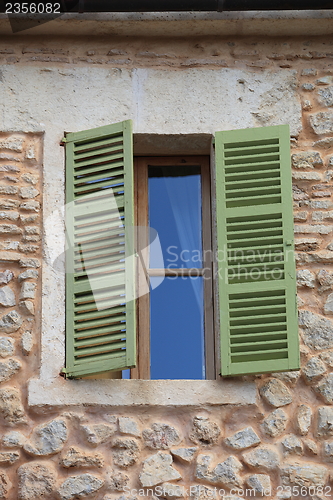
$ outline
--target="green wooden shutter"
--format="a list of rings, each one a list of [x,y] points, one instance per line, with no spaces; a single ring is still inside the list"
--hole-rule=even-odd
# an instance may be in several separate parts
[[[134,224],[132,134],[130,120],[81,132],[67,134],[65,141],[66,151],[66,233],[68,246],[66,258],[66,367],[64,371],[67,377],[73,378],[113,370],[121,370],[135,365],[135,340],[134,261],[133,232]]]
[[[289,126],[278,126],[221,132],[216,132],[216,187],[218,254],[221,358],[221,375],[235,375],[299,369],[299,358],[294,251]]]

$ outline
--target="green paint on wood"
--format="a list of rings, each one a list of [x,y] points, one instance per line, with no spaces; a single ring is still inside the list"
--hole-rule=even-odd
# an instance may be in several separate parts
[[[136,355],[135,296],[134,205],[133,159],[131,121],[117,123],[86,131],[66,135],[66,238],[68,248],[66,252],[66,367],[64,371],[68,377],[75,378],[107,371],[125,369],[135,365]]]
[[[221,132],[217,132],[215,137],[216,155],[216,190],[219,286],[221,365],[221,374],[226,376],[299,369],[299,353],[296,296],[296,278],[293,245],[293,224],[289,126],[268,127]]]

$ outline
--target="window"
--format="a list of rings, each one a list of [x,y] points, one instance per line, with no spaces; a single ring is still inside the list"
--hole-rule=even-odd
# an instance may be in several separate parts
[[[158,157],[136,158],[134,166],[135,176],[138,238],[141,248],[147,250],[146,254],[140,250],[140,257],[146,261],[143,266],[138,266],[138,284],[144,288],[148,278],[150,285],[150,294],[138,295],[138,351],[137,368],[132,371],[133,378],[158,379],[216,379],[215,344],[213,322],[212,258],[210,184],[209,157],[184,157]],[[151,240],[157,237],[161,246],[149,245],[149,235]]]
[[[205,348],[198,351],[200,357],[204,349],[206,378],[215,377],[214,362],[219,344],[221,364],[216,370],[223,375],[234,375],[296,369],[299,365],[296,305],[295,270],[293,248],[291,177],[288,126],[277,126],[215,133],[216,162],[213,191],[215,195],[213,207],[216,232],[207,223],[201,226],[202,242],[213,257],[215,269],[208,267],[214,278],[210,282],[211,292],[205,283],[199,286],[206,297],[218,295],[219,332],[214,328],[209,306],[214,301],[205,299],[201,314],[206,318],[196,320],[205,324]],[[135,206],[138,214],[137,226],[145,227],[155,214],[149,213],[149,195],[153,206],[153,186],[159,178],[189,181],[192,187],[207,184],[206,159],[141,159],[137,161],[138,192],[144,207],[134,198],[133,161],[130,121],[87,131],[66,135],[66,191],[67,213],[66,223],[68,239],[66,315],[66,376],[75,378],[97,373],[134,367],[139,377],[146,378],[150,347],[154,342],[154,332],[150,341],[148,329],[149,317],[146,297],[135,286],[136,269],[140,267],[141,254],[149,241],[139,245],[135,238]],[[148,274],[152,280],[170,272],[167,267],[160,268],[146,258]],[[188,266],[176,270],[176,280],[189,273]],[[205,212],[206,195],[193,211]],[[207,267],[206,262],[195,268],[199,275]],[[198,324],[198,344],[202,338],[202,328]],[[138,339],[136,335],[137,304],[139,322]],[[189,354],[188,338],[183,347]],[[189,296],[189,288],[182,292]],[[166,277],[167,289],[171,282]],[[210,249],[207,241],[214,242]],[[152,315],[151,324],[157,323]],[[189,169],[184,171],[186,161]]]

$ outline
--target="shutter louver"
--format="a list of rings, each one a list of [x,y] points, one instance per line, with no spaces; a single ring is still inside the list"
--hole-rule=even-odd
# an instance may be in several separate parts
[[[221,375],[235,375],[299,369],[298,331],[296,299],[296,275],[294,259],[292,198],[289,135],[289,126],[275,126],[216,133],[216,171],[218,254],[221,347]]]
[[[64,371],[69,379],[114,370],[121,370],[135,365],[134,259],[133,236],[131,232],[134,222],[132,133],[130,120],[121,123],[106,126],[82,132],[67,134],[65,141],[66,149],[66,234],[68,246],[66,253],[66,367]]]

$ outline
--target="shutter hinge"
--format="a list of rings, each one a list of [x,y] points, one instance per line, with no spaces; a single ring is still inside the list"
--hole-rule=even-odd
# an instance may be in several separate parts
[[[67,372],[66,368],[62,368],[59,374],[60,376],[66,378],[67,374]]]
[[[67,141],[65,137],[63,138],[62,139],[59,144],[61,145],[59,146],[64,146]]]

